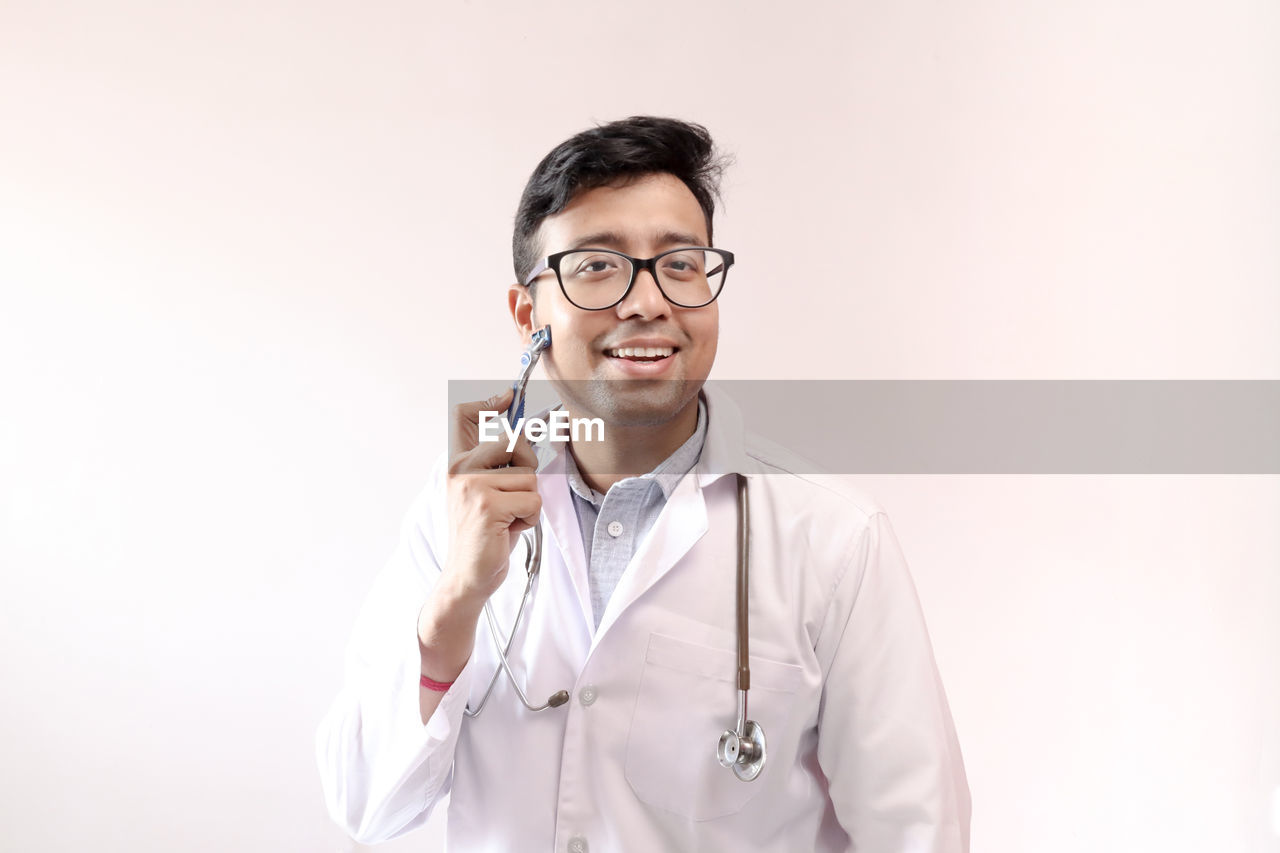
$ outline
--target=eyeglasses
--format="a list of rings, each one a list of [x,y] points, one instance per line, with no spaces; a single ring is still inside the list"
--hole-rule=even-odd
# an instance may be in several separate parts
[[[585,310],[602,310],[613,307],[625,299],[641,270],[648,270],[666,300],[677,307],[698,308],[709,304],[717,298],[724,285],[728,269],[734,262],[733,252],[704,247],[688,247],[671,250],[649,259],[637,259],[609,249],[577,249],[552,254],[536,265],[524,282],[526,286],[548,270],[555,271],[563,294],[574,305]]]

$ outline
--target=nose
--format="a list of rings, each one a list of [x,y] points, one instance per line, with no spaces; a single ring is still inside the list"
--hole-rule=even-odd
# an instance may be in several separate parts
[[[647,269],[639,269],[627,295],[617,306],[618,315],[622,319],[633,317],[649,320],[671,315],[671,306],[662,293],[652,273]]]

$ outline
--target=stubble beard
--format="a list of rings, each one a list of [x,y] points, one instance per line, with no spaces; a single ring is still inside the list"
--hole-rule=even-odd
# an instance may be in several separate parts
[[[702,383],[687,378],[654,380],[646,379],[595,379],[564,382],[560,390],[561,398],[575,416],[598,417],[604,422],[606,431],[612,426],[621,429],[664,426],[680,415],[697,396]]]

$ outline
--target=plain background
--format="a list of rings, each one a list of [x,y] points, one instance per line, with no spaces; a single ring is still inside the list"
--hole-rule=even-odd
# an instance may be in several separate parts
[[[0,847],[28,851],[353,851],[324,813],[313,751],[314,728],[338,689],[346,634],[443,439],[445,381],[512,375],[517,344],[505,308],[511,218],[524,179],[551,145],[594,122],[648,112],[700,120],[735,157],[716,239],[740,258],[723,301],[718,378],[1280,378],[1280,7],[1270,0],[897,3],[335,2],[0,2],[0,633],[5,701],[0,704]],[[974,800],[974,853],[1113,851],[1272,853],[1280,849],[1280,490],[1276,477],[874,477],[864,484],[886,504],[914,570],[965,753]],[[440,820],[386,851],[440,850]]]

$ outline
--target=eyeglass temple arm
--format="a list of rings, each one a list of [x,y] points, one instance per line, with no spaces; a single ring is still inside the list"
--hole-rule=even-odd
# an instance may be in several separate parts
[[[539,276],[550,269],[548,259],[543,259],[532,269],[530,273],[525,279],[523,283],[526,287],[529,285]]]

